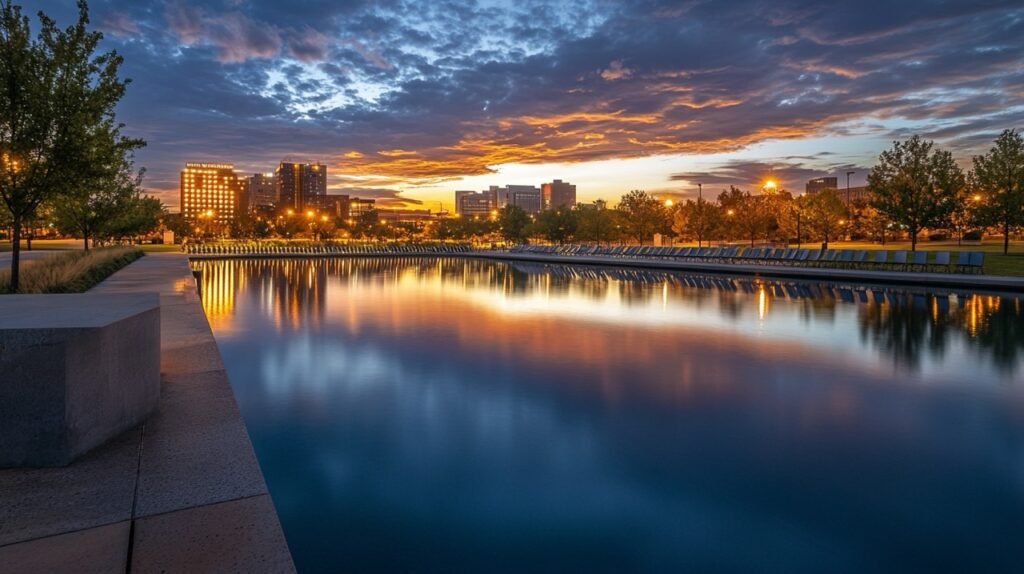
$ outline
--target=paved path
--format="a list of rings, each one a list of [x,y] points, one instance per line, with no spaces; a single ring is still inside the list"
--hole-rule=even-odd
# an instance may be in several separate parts
[[[139,429],[130,431],[66,468],[0,471],[0,572],[71,572],[153,572],[294,572],[291,557],[226,375],[218,349],[199,300],[187,258],[176,254],[149,254],[100,284],[93,291],[110,293],[144,291],[161,293],[161,396],[159,411]]]

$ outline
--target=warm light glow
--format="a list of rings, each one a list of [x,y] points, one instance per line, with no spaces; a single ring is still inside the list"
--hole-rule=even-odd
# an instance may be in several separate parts
[[[763,185],[763,189],[766,191],[775,191],[777,188],[777,183],[773,180],[768,179]]]
[[[326,223],[328,220],[329,219],[328,216],[324,215],[322,216],[321,217],[321,221]]]
[[[982,197],[980,194],[974,194],[972,198],[973,200],[973,201],[977,202],[981,201]]]
[[[674,203],[672,199],[667,199],[664,201],[664,205],[667,207],[671,207],[675,204]]]
[[[735,214],[735,210],[733,209],[728,209],[727,211],[727,215],[729,216],[733,216]]]
[[[288,209],[286,213],[287,213],[288,216],[290,216],[294,215],[294,210],[290,209]]]
[[[309,209],[306,213],[307,218],[312,218],[314,215],[314,211],[310,210]]]

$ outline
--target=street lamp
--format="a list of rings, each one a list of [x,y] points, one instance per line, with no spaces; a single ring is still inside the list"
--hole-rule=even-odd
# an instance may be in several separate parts
[[[763,187],[763,191],[766,193],[772,193],[776,191],[778,187],[776,181],[769,179],[764,182]]]
[[[674,203],[672,199],[666,199],[664,202],[665,207],[670,208],[674,205]]]

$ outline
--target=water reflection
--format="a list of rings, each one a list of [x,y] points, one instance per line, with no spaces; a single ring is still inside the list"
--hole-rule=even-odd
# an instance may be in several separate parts
[[[964,343],[976,352],[971,361],[981,361],[1010,376],[1021,366],[1024,347],[1024,308],[1020,297],[937,291],[910,291],[889,287],[855,287],[837,284],[769,280],[758,278],[696,275],[627,269],[607,269],[449,259],[410,258],[406,259],[379,259],[202,261],[195,264],[202,273],[203,303],[214,330],[231,329],[236,297],[243,292],[283,330],[307,329],[325,319],[329,279],[339,285],[382,288],[401,284],[418,292],[427,289],[504,310],[545,312],[569,304],[579,316],[587,317],[600,304],[599,317],[614,315],[617,322],[648,321],[649,316],[630,317],[630,309],[661,304],[666,311],[668,303],[692,311],[714,310],[738,328],[757,329],[751,319],[766,320],[778,301],[786,304],[779,312],[808,324],[835,323],[839,306],[845,306],[856,315],[861,345],[872,347],[901,367],[916,371],[925,362],[941,360],[949,348]],[[546,304],[537,304],[538,293]]]
[[[1024,395],[1019,385],[1022,315],[1019,299],[978,295],[853,288],[841,285],[589,268],[532,266],[459,259],[340,259],[201,262],[203,299],[299,571],[420,572],[805,572],[1012,571],[1024,558],[1017,534],[1024,519]]]

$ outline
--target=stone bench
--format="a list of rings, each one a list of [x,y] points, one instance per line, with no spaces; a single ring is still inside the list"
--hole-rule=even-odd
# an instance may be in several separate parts
[[[0,295],[0,467],[65,466],[78,457],[144,421],[156,409],[160,391],[160,301],[157,293],[88,294]]]

